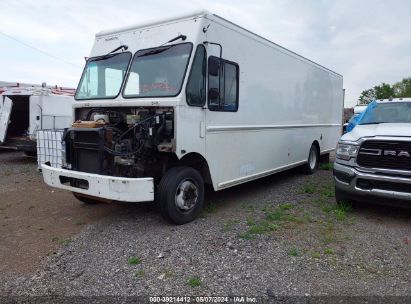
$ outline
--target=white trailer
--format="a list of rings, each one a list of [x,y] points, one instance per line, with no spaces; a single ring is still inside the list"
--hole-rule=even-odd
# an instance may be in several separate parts
[[[36,155],[36,136],[39,129],[62,129],[70,126],[72,122],[72,107],[74,100],[74,89],[41,85],[26,84],[5,82],[0,82],[0,148],[14,149],[23,151],[29,155]]]
[[[183,224],[194,219],[203,205],[204,183],[211,184],[216,191],[240,184],[297,166],[303,166],[308,173],[314,172],[321,155],[326,155],[335,148],[341,132],[343,104],[343,81],[342,76],[316,63],[209,12],[202,11],[177,18],[98,33],[77,90],[74,108],[77,123],[64,134],[65,153],[63,169],[43,164],[42,169],[45,182],[51,186],[72,191],[77,198],[87,203],[100,199],[130,202],[158,201],[162,214],[174,223]]]

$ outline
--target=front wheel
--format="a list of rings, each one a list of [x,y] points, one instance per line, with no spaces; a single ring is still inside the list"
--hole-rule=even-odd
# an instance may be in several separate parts
[[[319,152],[317,146],[316,146],[313,144],[310,149],[307,162],[304,166],[304,171],[305,173],[310,175],[314,173],[318,165],[319,159]]]
[[[175,167],[166,172],[166,173],[162,178],[158,186],[157,196],[156,199],[160,207],[162,215],[168,220],[179,225],[193,221],[198,215],[204,203],[204,184],[203,179],[197,170],[190,167]]]

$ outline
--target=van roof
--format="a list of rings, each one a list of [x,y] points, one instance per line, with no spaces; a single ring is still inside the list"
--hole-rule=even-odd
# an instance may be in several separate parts
[[[272,45],[280,48],[293,55],[316,65],[320,67],[341,77],[342,75],[322,65],[280,45],[275,43],[270,40],[259,35],[236,24],[228,20],[210,12],[206,10],[199,10],[191,13],[173,17],[172,18],[164,19],[159,20],[146,23],[137,24],[121,27],[115,29],[109,30],[105,30],[101,31],[96,34],[96,38],[103,36],[106,36],[135,30],[154,26],[166,23],[169,23],[181,20],[190,19],[203,16],[208,17],[213,17],[222,21],[230,24],[254,36],[267,42]]]
[[[399,102],[411,102],[411,97],[403,97],[405,98],[400,98],[384,99],[379,99],[375,101],[378,103],[382,103]]]

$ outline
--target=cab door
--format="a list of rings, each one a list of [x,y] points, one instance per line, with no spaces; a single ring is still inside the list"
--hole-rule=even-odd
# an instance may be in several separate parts
[[[4,97],[4,101],[2,106],[0,109],[0,143],[4,143],[5,141],[11,113],[12,109],[13,103],[11,99],[7,97]]]

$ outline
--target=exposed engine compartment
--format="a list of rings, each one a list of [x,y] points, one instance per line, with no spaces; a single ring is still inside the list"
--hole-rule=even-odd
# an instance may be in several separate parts
[[[161,175],[166,165],[171,152],[175,151],[174,132],[174,114],[172,108],[123,108],[85,108],[77,109],[75,115],[76,121],[71,128],[66,130],[64,135],[66,168],[78,171],[105,175],[127,177],[157,177]]]

